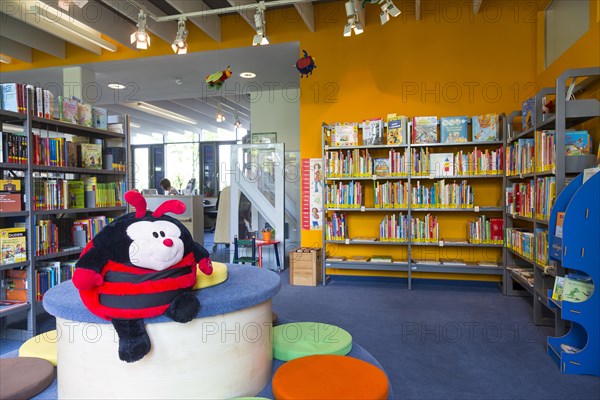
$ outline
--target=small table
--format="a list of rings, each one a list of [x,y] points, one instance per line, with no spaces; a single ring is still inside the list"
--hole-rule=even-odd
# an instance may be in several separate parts
[[[263,268],[262,267],[262,247],[265,246],[274,246],[274,247],[277,269],[278,272],[281,272],[280,259],[279,260],[278,246],[281,242],[278,240],[271,240],[267,241],[260,239],[256,239],[255,241],[258,251],[258,259],[259,267]]]

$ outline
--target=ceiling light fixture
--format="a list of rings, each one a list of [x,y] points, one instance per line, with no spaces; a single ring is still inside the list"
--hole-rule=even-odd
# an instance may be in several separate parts
[[[10,57],[0,54],[0,63],[9,64],[13,61],[12,60]]]
[[[150,45],[150,37],[146,31],[146,13],[140,8],[138,16],[138,21],[137,26],[138,30],[131,35],[131,44],[135,43],[137,49],[147,49]]]
[[[126,88],[126,86],[116,82],[114,83],[109,83],[107,86],[112,89],[117,90],[121,90]]]
[[[87,42],[112,52],[116,52],[118,48],[114,44],[102,38],[99,32],[84,24],[74,19],[70,15],[47,4],[40,4],[40,2],[35,2],[35,4],[31,4],[28,9],[35,12],[40,18],[36,18],[36,27],[49,32],[58,36],[64,36],[66,40],[76,44],[73,40],[83,39]],[[28,5],[32,2],[22,2]],[[72,37],[72,41],[67,38]]]
[[[138,124],[134,123],[130,123],[130,127],[134,128],[138,128],[138,129],[142,127]]]
[[[188,31],[185,24],[186,19],[187,18],[183,17],[178,20],[178,30],[174,41],[171,46],[174,52],[178,55],[187,53],[188,48],[186,40],[187,39]]]
[[[253,39],[253,46],[260,45],[268,45],[269,41],[266,32],[265,16],[264,12],[266,8],[264,1],[261,1],[258,6],[254,18],[255,22],[256,34]]]
[[[355,35],[361,34],[364,30],[362,25],[359,19],[358,12],[355,7],[354,0],[349,0],[345,3],[345,7],[347,18],[348,18],[347,23],[344,28],[343,35],[347,37],[351,36],[353,30]]]
[[[401,12],[394,4],[391,0],[382,0],[378,3],[380,4],[384,3],[381,7],[382,12],[381,12],[380,16],[381,24],[383,25],[389,21],[391,17],[397,17]]]
[[[256,74],[252,72],[242,72],[241,74],[240,72],[240,77],[247,79],[250,79],[256,77]]]
[[[151,111],[151,113],[160,115],[160,116],[177,121],[195,125],[197,124],[197,122],[180,114],[161,108],[145,102],[139,101],[140,102],[134,103],[138,108],[147,111]]]
[[[223,112],[221,103],[219,102],[217,105],[216,121],[219,122],[224,122],[225,120],[225,116]]]

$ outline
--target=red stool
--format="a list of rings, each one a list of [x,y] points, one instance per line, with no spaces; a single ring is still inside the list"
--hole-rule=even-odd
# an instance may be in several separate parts
[[[298,358],[283,364],[276,372],[272,381],[273,394],[276,400],[311,399],[357,399],[384,400],[388,399],[389,382],[384,372],[378,368],[364,361],[352,357],[336,355],[316,355]]]

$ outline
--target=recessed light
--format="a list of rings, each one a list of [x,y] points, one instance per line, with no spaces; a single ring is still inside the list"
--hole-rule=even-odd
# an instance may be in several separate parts
[[[244,78],[249,79],[256,77],[256,74],[252,72],[242,72],[241,74],[240,72],[240,77]]]
[[[109,88],[117,90],[121,90],[126,88],[126,86],[118,83],[111,83],[107,85]]]

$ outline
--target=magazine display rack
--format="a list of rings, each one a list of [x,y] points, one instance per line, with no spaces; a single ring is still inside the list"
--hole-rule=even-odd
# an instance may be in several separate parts
[[[600,192],[600,173],[597,173],[584,182],[581,174],[560,193],[552,210],[550,227],[556,226],[557,212],[565,212],[562,232],[563,236],[562,242],[561,261],[564,268],[590,276],[594,286],[591,296],[582,302],[564,301],[551,303],[562,310],[562,318],[571,322],[571,327],[566,335],[559,337],[549,337],[547,343],[547,352],[558,364],[562,372],[572,374],[587,374],[600,376],[600,294],[597,289],[600,279],[600,249],[598,245],[600,241],[600,204],[598,200]],[[549,236],[549,243],[554,243],[554,231]]]

